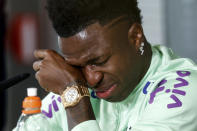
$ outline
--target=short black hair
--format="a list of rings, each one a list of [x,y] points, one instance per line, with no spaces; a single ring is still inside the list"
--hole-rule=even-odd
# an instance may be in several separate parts
[[[98,22],[103,25],[115,18],[124,15],[126,15],[132,23],[136,22],[142,24],[141,20],[140,9],[138,8],[138,4],[137,0],[47,0],[47,3],[46,8],[48,12],[49,17],[52,22],[53,26],[60,37],[68,37],[74,35],[79,32],[81,31],[89,25]]]

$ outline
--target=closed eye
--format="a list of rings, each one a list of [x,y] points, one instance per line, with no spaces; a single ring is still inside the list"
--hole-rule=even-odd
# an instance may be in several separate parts
[[[93,65],[100,66],[101,66],[107,63],[109,59],[111,56],[107,57],[107,58],[103,60],[99,60],[99,59],[95,61],[91,61],[93,62],[89,64]]]

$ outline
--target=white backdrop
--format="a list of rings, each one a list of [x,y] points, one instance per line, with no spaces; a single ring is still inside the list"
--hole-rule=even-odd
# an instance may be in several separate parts
[[[139,8],[141,9],[143,18],[143,24],[144,32],[148,41],[152,44],[165,44],[165,25],[164,14],[164,10],[165,6],[164,5],[164,1],[162,0],[138,0],[139,2]]]

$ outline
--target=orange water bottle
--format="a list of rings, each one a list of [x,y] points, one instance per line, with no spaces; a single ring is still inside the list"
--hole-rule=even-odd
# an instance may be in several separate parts
[[[23,105],[22,103],[23,108],[22,113],[17,123],[17,125],[15,129],[12,131],[49,131],[51,130],[47,129],[49,123],[48,123],[47,119],[41,112],[41,101],[40,97],[37,96],[37,88],[28,88],[27,91],[27,96],[23,101]]]

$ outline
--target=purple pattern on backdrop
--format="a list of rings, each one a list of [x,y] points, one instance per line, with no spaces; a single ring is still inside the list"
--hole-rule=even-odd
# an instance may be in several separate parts
[[[191,73],[192,72],[186,71],[177,71],[177,74],[181,77],[189,76]]]
[[[52,118],[53,114],[52,113],[52,104],[49,104],[48,109],[50,111],[46,112],[45,110],[42,110],[42,113],[49,118]]]
[[[182,82],[179,83],[174,85],[174,88],[176,88],[189,85],[188,81],[184,80],[186,79],[181,78],[177,78],[175,79]]]
[[[182,106],[182,102],[174,95],[171,95],[170,98],[171,98],[176,102],[174,103],[168,104],[167,107],[170,108],[181,107]]]

